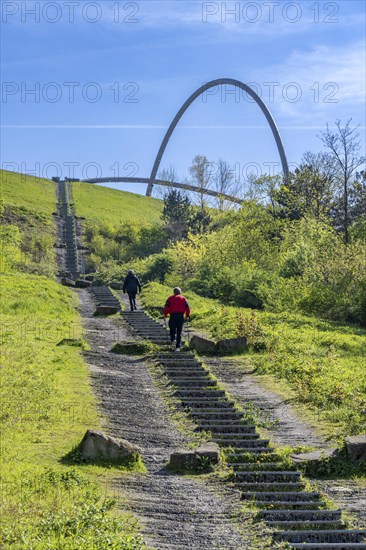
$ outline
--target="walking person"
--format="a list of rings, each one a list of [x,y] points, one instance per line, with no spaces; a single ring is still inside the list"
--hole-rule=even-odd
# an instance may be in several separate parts
[[[138,278],[135,274],[133,270],[129,270],[127,275],[125,278],[123,286],[123,291],[125,294],[126,290],[129,297],[131,311],[137,310],[136,302],[136,298],[137,290],[141,291],[141,285]]]
[[[184,320],[184,313],[188,320],[191,313],[187,299],[181,294],[181,290],[178,286],[173,289],[173,295],[167,299],[164,309],[164,323],[167,316],[170,315],[169,324],[171,345],[173,350],[179,353],[181,344],[181,337]]]

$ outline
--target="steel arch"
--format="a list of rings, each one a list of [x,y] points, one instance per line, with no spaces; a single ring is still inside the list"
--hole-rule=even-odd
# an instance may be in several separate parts
[[[189,107],[198,97],[211,88],[217,86],[225,84],[233,85],[243,90],[254,99],[261,109],[267,120],[274,136],[280,157],[283,171],[285,179],[289,173],[288,165],[286,156],[282,141],[276,124],[268,108],[262,100],[249,86],[242,82],[235,79],[227,78],[221,78],[209,82],[203,85],[198,89],[186,100],[173,119],[166,133],[158,151],[151,173],[146,193],[147,196],[151,196],[153,186],[156,180],[156,176],[164,153],[167,145],[174,130],[182,116]]]

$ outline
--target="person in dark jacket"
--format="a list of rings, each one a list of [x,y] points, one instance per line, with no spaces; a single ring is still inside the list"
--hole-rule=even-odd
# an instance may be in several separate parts
[[[125,294],[126,290],[129,297],[131,311],[138,309],[136,305],[136,300],[137,288],[141,293],[141,286],[138,278],[135,274],[133,270],[129,270],[127,275],[124,281],[123,288]]]
[[[184,320],[184,313],[187,319],[189,319],[190,313],[190,308],[187,299],[181,294],[181,290],[178,286],[173,289],[174,294],[167,299],[164,309],[164,322],[168,315],[170,315],[169,324],[171,344],[173,349],[178,352],[180,351],[181,337]]]

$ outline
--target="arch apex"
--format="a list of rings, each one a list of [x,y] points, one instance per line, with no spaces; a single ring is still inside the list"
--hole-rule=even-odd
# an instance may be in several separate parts
[[[147,196],[151,196],[152,190],[155,183],[158,170],[167,145],[174,130],[185,112],[195,100],[209,89],[221,85],[228,84],[240,88],[253,98],[262,111],[270,127],[275,140],[280,157],[284,177],[287,179],[289,172],[288,164],[284,148],[279,131],[273,118],[268,108],[261,98],[246,84],[238,80],[231,78],[219,78],[206,83],[201,86],[185,101],[173,119],[164,136],[157,154],[155,160],[150,176],[146,194]]]

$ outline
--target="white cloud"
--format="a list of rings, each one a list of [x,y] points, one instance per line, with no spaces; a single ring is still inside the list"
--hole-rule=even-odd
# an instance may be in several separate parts
[[[325,111],[341,113],[348,110],[362,107],[366,93],[365,86],[365,51],[363,42],[358,42],[347,46],[335,47],[319,45],[308,51],[294,50],[283,63],[263,67],[253,75],[253,80],[261,84],[261,89],[266,91],[267,97],[262,94],[263,99],[268,105],[269,97],[269,86],[263,85],[267,81],[272,81],[274,93],[274,104],[278,112],[291,118],[300,118],[304,123],[304,116],[307,122]],[[302,98],[295,102],[290,101],[296,97],[296,89]]]

